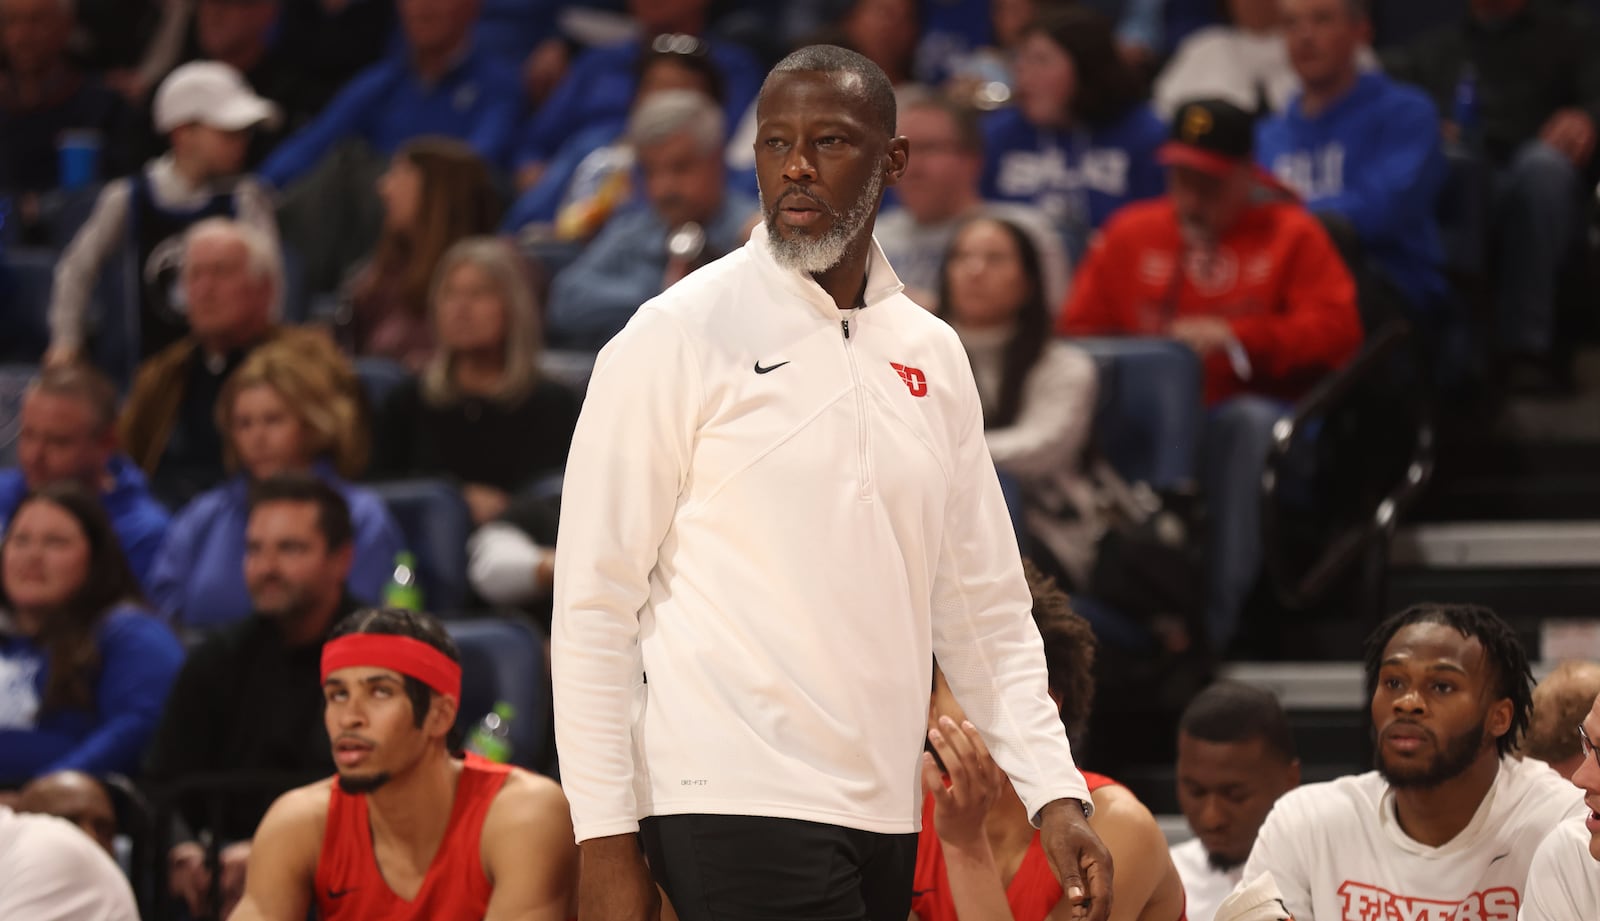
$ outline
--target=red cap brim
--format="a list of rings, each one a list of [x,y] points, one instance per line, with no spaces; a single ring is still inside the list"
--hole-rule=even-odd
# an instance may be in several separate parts
[[[1177,141],[1170,141],[1163,144],[1157,151],[1157,161],[1164,166],[1178,166],[1192,168],[1211,175],[1222,176],[1230,174],[1240,166],[1242,161]]]

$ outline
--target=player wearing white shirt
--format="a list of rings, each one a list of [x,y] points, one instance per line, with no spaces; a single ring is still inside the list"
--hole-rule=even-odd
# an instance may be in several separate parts
[[[1600,758],[1591,740],[1600,737],[1600,697],[1597,697],[1580,727],[1581,759],[1570,781],[1584,792],[1585,815],[1563,822],[1547,836],[1534,856],[1529,872],[1521,920],[1527,921],[1590,921],[1600,915]]]
[[[139,921],[130,885],[112,858],[85,833],[66,820],[52,816],[14,813],[9,807],[0,806],[0,918],[33,921]]]
[[[1193,699],[1180,717],[1176,766],[1178,802],[1196,838],[1171,848],[1171,856],[1185,887],[1187,921],[1211,921],[1217,908],[1241,880],[1244,865],[1264,821],[1277,799],[1300,784],[1300,769],[1288,720],[1276,697],[1263,689],[1228,681],[1212,684]]]
[[[1531,700],[1531,677],[1524,651],[1509,627],[1487,608],[1464,605],[1417,605],[1387,620],[1368,641],[1366,668],[1377,749],[1377,771],[1298,789],[1280,799],[1261,830],[1244,872],[1246,882],[1270,871],[1296,921],[1514,921],[1522,904],[1529,864],[1539,841],[1560,821],[1586,811],[1576,792],[1543,762],[1511,758],[1508,747],[1526,726]]]

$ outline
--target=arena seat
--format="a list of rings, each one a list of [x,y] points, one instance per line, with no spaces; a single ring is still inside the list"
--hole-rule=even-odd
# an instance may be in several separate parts
[[[429,478],[372,482],[367,486],[383,500],[403,532],[407,546],[416,557],[419,582],[427,608],[434,612],[457,610],[464,606],[468,593],[466,542],[473,528],[469,509],[456,487],[443,480]]]
[[[1158,490],[1190,486],[1196,477],[1198,448],[1203,418],[1201,401],[1202,373],[1200,361],[1190,349],[1173,340],[1140,337],[1108,338],[1071,339],[1095,359],[1099,373],[1099,395],[1093,436],[1100,451],[1123,478],[1131,482],[1145,482]]]
[[[551,702],[542,638],[532,625],[513,616],[445,621],[445,627],[460,648],[463,674],[462,697],[458,722],[469,731],[500,701],[516,708],[511,724],[512,763],[534,770],[544,767],[550,752]]]
[[[375,412],[381,409],[390,394],[411,377],[410,372],[398,362],[388,358],[365,356],[354,359],[354,368],[370,408]]]
[[[20,364],[0,364],[0,467],[14,466],[17,462],[17,438],[20,427],[20,417],[22,398],[27,386],[39,371],[36,365]]]
[[[5,281],[4,293],[0,297],[0,329],[5,331],[0,338],[0,362],[38,362],[50,342],[47,316],[53,284],[55,255],[46,249],[18,248],[7,252],[3,269]]]

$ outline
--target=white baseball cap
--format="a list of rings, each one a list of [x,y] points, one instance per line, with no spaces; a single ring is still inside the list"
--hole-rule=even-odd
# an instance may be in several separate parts
[[[241,130],[259,124],[274,127],[281,121],[281,112],[276,104],[257,95],[236,69],[224,63],[213,61],[196,61],[181,66],[172,71],[158,88],[153,101],[153,119],[156,129],[164,134],[186,124],[199,123],[225,131]]]

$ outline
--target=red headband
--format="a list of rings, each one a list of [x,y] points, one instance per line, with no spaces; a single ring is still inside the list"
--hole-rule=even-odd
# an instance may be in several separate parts
[[[332,672],[343,668],[359,666],[387,668],[418,680],[440,694],[460,701],[461,667],[442,652],[424,642],[408,637],[386,634],[351,634],[332,640],[324,645],[321,658],[321,676],[324,684]]]

